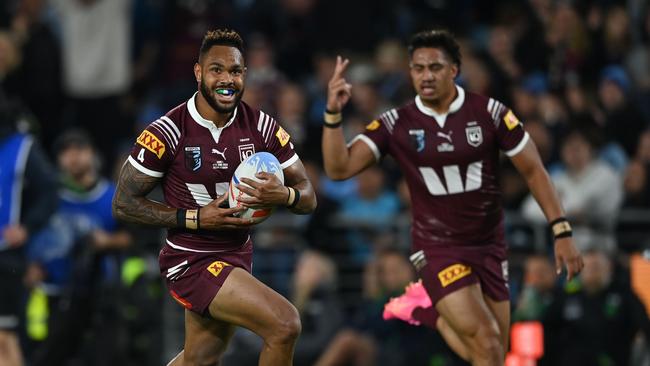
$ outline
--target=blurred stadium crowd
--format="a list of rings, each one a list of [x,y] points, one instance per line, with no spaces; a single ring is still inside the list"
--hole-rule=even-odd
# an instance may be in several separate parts
[[[570,283],[556,276],[551,258],[552,246],[543,216],[514,168],[505,159],[501,177],[510,251],[510,283],[514,320],[542,320],[546,351],[539,365],[650,365],[650,269],[650,0],[360,0],[3,0],[0,4],[0,100],[3,139],[15,128],[34,135],[53,168],[43,167],[53,186],[43,188],[58,197],[59,209],[47,211],[47,205],[25,204],[22,215],[45,215],[38,225],[27,226],[27,236],[10,248],[0,249],[0,275],[25,284],[19,300],[24,309],[19,332],[27,365],[161,365],[182,348],[182,308],[170,300],[158,275],[157,254],[164,234],[159,230],[119,226],[110,216],[112,182],[135,138],[148,123],[191,96],[197,87],[191,71],[205,30],[229,26],[244,35],[248,70],[244,100],[274,116],[290,134],[317,191],[319,207],[313,216],[299,217],[280,211],[256,229],[253,274],[295,303],[303,319],[303,331],[296,350],[296,365],[462,365],[434,331],[380,318],[383,304],[389,297],[399,295],[415,275],[407,259],[409,244],[409,193],[390,159],[347,182],[328,181],[321,168],[320,134],[328,80],[338,53],[353,60],[347,77],[353,85],[352,104],[344,112],[346,137],[351,138],[383,111],[413,98],[404,41],[416,31],[441,25],[450,29],[461,39],[463,60],[458,84],[469,90],[493,97],[514,109],[537,145],[574,226],[576,242],[585,254],[585,273]],[[261,342],[254,334],[238,330],[226,356],[225,365],[255,365]],[[0,302],[11,301],[0,291]]]

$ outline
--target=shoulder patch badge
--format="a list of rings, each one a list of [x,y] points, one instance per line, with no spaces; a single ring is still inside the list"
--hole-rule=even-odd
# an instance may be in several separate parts
[[[454,264],[444,269],[438,273],[438,277],[443,287],[446,287],[456,281],[472,273],[471,267],[457,263],[459,264]]]
[[[378,120],[374,120],[365,126],[366,130],[371,131],[377,130],[380,126],[380,122]]]
[[[148,131],[144,130],[137,139],[137,143],[156,155],[160,160],[165,151],[165,146],[155,135]]]
[[[220,261],[217,261],[213,262],[206,268],[210,273],[216,277],[218,277],[224,267],[229,266],[230,266],[230,264],[226,262]]]
[[[520,124],[520,122],[518,119],[510,109],[503,118],[505,123],[508,130],[512,130]]]
[[[278,139],[282,147],[283,147],[286,145],[290,138],[290,136],[282,127],[278,126],[279,128],[276,134],[276,136]]]

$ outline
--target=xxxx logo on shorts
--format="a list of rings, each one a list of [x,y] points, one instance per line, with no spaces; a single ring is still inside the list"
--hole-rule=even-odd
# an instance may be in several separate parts
[[[206,268],[211,274],[212,274],[216,277],[219,275],[223,268],[230,265],[229,263],[221,261],[216,261],[212,263]]]
[[[137,143],[153,153],[160,159],[165,151],[165,145],[154,135],[148,131],[144,130],[137,139]]]
[[[471,272],[471,267],[461,264],[455,264],[446,268],[438,273],[438,277],[443,287],[445,287],[462,278],[470,274]]]

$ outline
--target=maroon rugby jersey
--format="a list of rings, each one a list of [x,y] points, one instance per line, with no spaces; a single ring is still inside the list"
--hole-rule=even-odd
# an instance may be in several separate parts
[[[522,150],[529,137],[511,110],[496,100],[467,92],[457,86],[458,95],[451,105],[448,114],[440,114],[423,105],[419,97],[400,108],[387,111],[366,127],[366,131],[355,138],[368,144],[378,161],[384,154],[390,154],[398,161],[411,193],[413,219],[412,234],[414,251],[437,245],[452,245],[479,246],[495,244],[505,246],[500,186],[498,181],[499,165],[499,150],[503,151],[509,156],[513,156]]]
[[[240,162],[255,152],[267,151],[276,156],[281,164],[282,168],[287,168],[299,159],[293,148],[289,135],[273,118],[261,111],[252,108],[242,101],[237,107],[232,117],[224,127],[218,128],[210,121],[203,118],[195,108],[196,93],[191,99],[173,109],[159,119],[151,123],[136,140],[128,160],[139,171],[150,176],[162,178],[162,186],[166,203],[171,207],[189,209],[200,208],[226,192],[231,178]],[[224,251],[238,248],[247,241],[250,230],[196,231],[181,229],[168,229],[167,243],[176,249],[202,252]]]

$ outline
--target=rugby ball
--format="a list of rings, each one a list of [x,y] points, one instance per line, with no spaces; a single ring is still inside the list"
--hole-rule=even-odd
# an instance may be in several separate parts
[[[238,199],[242,197],[249,197],[248,195],[237,188],[238,184],[249,186],[241,181],[241,178],[247,178],[258,182],[262,181],[255,176],[259,172],[266,172],[274,174],[278,177],[280,181],[284,184],[284,175],[280,164],[275,156],[267,152],[260,152],[251,155],[243,161],[240,164],[236,169],[230,181],[228,194],[229,206],[232,208],[242,206]],[[256,223],[262,222],[272,214],[274,207],[250,207],[236,215],[242,218],[251,219]]]

